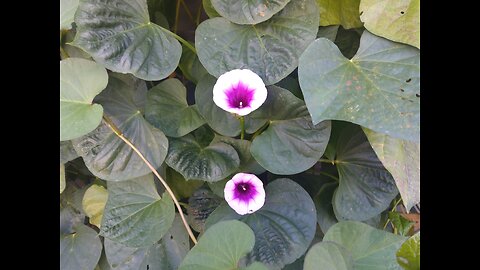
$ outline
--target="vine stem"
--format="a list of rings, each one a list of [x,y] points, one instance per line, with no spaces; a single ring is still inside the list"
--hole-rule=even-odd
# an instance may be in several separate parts
[[[242,140],[244,139],[245,127],[245,121],[244,116],[241,116],[240,119],[241,132],[240,139]]]
[[[112,131],[121,139],[131,148],[136,152],[143,161],[149,168],[157,177],[165,188],[173,200],[178,210],[181,217],[183,223],[190,237],[195,245],[198,242],[190,228],[187,222],[180,205],[173,192],[165,181],[158,173],[152,165],[138,149],[128,140],[118,128],[111,120],[109,117],[104,114],[103,117],[104,120]]]
[[[196,54],[197,54],[197,52],[195,48],[187,41],[178,35],[173,32],[170,31],[166,29],[164,29],[166,32],[174,37],[184,45]]]
[[[318,160],[319,162],[328,163],[334,165],[335,165],[335,161],[334,160],[324,159],[320,159]]]

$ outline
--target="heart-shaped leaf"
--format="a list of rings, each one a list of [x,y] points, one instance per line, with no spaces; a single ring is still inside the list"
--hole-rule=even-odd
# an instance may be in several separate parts
[[[403,269],[408,270],[420,270],[420,232],[418,232],[403,243],[399,249],[396,254],[398,263]]]
[[[400,1],[394,0],[361,0],[359,8],[361,14],[360,18],[365,24],[365,28],[375,34],[397,42],[407,43],[420,49],[420,0],[404,0]]]
[[[268,184],[265,189],[266,194],[264,206],[254,213],[242,216],[239,215],[224,202],[208,217],[206,224],[207,232],[211,225],[223,220],[237,219],[248,224],[255,234],[256,241],[252,252],[247,255],[247,262],[258,261],[262,262],[270,269],[282,269],[285,265],[293,262],[304,254],[308,248],[315,234],[316,228],[316,220],[315,207],[311,198],[308,194],[301,186],[289,179],[283,178],[274,181]]]
[[[108,76],[105,68],[95,62],[79,58],[70,58],[60,61],[60,140],[63,141],[73,139],[81,136],[93,130],[99,125],[102,118],[103,108],[98,104],[92,104],[94,97],[100,93],[107,86],[108,80]]]
[[[234,220],[220,222],[210,227],[203,235],[198,242],[188,253],[180,265],[179,270],[213,270],[238,269],[239,260],[254,248],[255,238],[254,234],[250,228],[242,222]]]
[[[148,175],[126,181],[108,183],[108,200],[104,211],[100,234],[113,241],[132,247],[146,247],[155,243],[161,239],[170,228],[174,219],[175,212],[173,202],[170,196],[165,192],[162,198],[157,193],[152,173]],[[135,229],[131,228],[135,225]]]
[[[83,209],[86,215],[90,218],[89,222],[94,225],[100,228],[104,210],[108,197],[108,191],[104,187],[99,185],[93,184],[86,190],[83,198],[82,203]]]
[[[293,71],[298,66],[298,59],[305,49],[315,38],[318,30],[319,12],[314,0],[296,0],[290,2],[278,13],[267,21],[256,25],[240,25],[232,23],[221,17],[207,20],[201,23],[195,31],[195,43],[200,61],[209,73],[217,77],[232,69],[245,68],[250,69],[261,77],[266,85],[270,85],[280,81]]]
[[[410,46],[393,42],[364,31],[360,41],[360,47],[354,57],[350,60],[344,57],[338,49],[330,40],[323,38],[318,39],[311,44],[301,56],[298,73],[300,85],[308,108],[314,123],[329,119],[349,121],[379,132],[395,137],[408,140],[419,141],[420,88],[419,83],[419,50]]]
[[[317,270],[321,265],[321,269],[336,270],[354,270],[354,263],[349,251],[348,252],[345,248],[338,244],[334,242],[323,241],[312,246],[305,256],[305,260],[303,270]]]
[[[369,141],[377,156],[382,162],[386,169],[391,173],[395,180],[398,189],[400,193],[407,212],[415,205],[420,202],[420,143],[393,138],[387,135],[375,132],[371,130],[364,128],[364,131]]]
[[[211,213],[217,208],[222,201],[221,198],[216,195],[208,189],[203,187],[196,190],[193,194],[188,200],[188,205],[187,210],[189,223],[195,231],[203,233],[205,230],[205,224],[206,220]]]
[[[401,269],[397,263],[395,253],[406,238],[382,230],[376,229],[364,223],[349,221],[344,221],[333,225],[325,235],[322,241],[329,241],[334,242],[342,246],[350,253],[354,263],[352,269],[365,270],[388,270]]]
[[[107,88],[95,99],[105,108],[105,113],[124,135],[146,158],[155,168],[160,167],[164,160],[168,149],[168,140],[160,130],[150,125],[143,117],[141,113],[144,109],[146,94],[146,88],[140,86],[137,81],[129,80],[125,77],[118,78],[111,76]],[[80,138],[73,141],[74,148],[83,159],[88,168],[93,174],[102,179],[112,181],[122,181],[145,175],[152,171],[135,152],[109,128],[105,121],[94,131]]]
[[[268,1],[260,0],[221,0],[211,0],[211,3],[217,12],[223,17],[236,24],[256,24],[267,20],[284,8],[286,4],[290,2],[290,0],[272,0]]]
[[[198,82],[195,92],[195,99],[198,104],[202,105],[197,107],[197,108],[210,127],[220,134],[227,136],[234,137],[240,134],[241,130],[240,122],[233,114],[223,110],[214,103],[213,98],[213,88],[216,82],[216,78],[210,75],[206,75]],[[252,119],[247,115],[245,118],[245,128],[247,133],[252,133],[256,131],[265,124],[266,120],[260,120]]]
[[[341,220],[348,219],[362,221],[369,219],[378,215],[387,208],[398,193],[394,180],[390,173],[385,169],[373,150],[360,127],[354,125],[350,125],[342,130],[337,142],[335,162],[339,173],[339,186],[334,195],[333,202],[334,209],[337,219]]]
[[[71,25],[74,21],[74,16],[78,6],[79,2],[79,0],[60,0],[60,29],[67,30],[71,29],[73,25]]]
[[[149,123],[163,131],[167,136],[176,137],[180,137],[185,135],[196,129],[205,123],[202,117],[198,111],[195,105],[189,106],[186,99],[187,95],[185,86],[176,78],[173,78],[163,81],[148,91],[145,112],[145,117]]]
[[[150,22],[146,0],[115,0],[106,2],[102,0],[81,0],[75,15],[75,22],[77,26],[77,33],[73,44],[88,52],[97,62],[102,64],[107,68],[118,73],[130,73],[144,80],[161,80],[173,72],[178,65],[182,53],[181,45],[168,30]]]
[[[320,189],[317,195],[313,198],[316,207],[317,215],[317,221],[321,229],[324,233],[328,231],[329,228],[338,222],[335,215],[333,208],[332,201],[334,193],[338,186],[338,183],[325,183]]]
[[[102,243],[98,235],[94,230],[83,224],[79,224],[74,228],[75,232],[71,234],[60,234],[60,269],[79,270],[93,270],[100,258],[102,250]]]
[[[106,257],[113,270],[143,270],[147,269],[152,270],[177,270],[178,267],[190,248],[189,237],[178,214],[176,215],[171,228],[159,242],[148,247],[140,248],[129,247],[119,243],[114,242],[106,238],[104,242]]]
[[[267,99],[260,109],[250,115],[254,119],[262,119],[270,121],[269,127],[252,141],[251,154],[262,167],[273,173],[277,174],[286,175],[299,173],[306,170],[314,165],[320,158],[323,154],[328,143],[331,128],[330,121],[325,121],[317,125],[313,125],[304,102],[296,97],[291,92],[276,86],[269,86]]]
[[[360,20],[360,14],[359,10],[360,0],[316,0],[319,8],[320,14],[320,26],[338,25],[342,25],[346,29],[362,27],[364,25]]]
[[[192,179],[213,182],[221,180],[225,178],[237,169],[240,163],[239,156],[233,147],[227,144],[220,142],[214,143],[207,146],[203,146],[197,141],[193,135],[189,134],[181,138],[171,138],[169,146],[168,155],[165,161],[167,164],[181,174],[187,180]]]

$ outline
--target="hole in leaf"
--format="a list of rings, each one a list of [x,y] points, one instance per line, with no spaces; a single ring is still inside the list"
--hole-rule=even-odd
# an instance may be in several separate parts
[[[149,270],[149,266],[148,264],[146,269]]]
[[[171,234],[170,239],[173,239],[173,236]]]
[[[402,14],[404,14],[404,11],[399,12]]]
[[[361,16],[364,12],[365,11],[361,11],[359,15]]]
[[[405,92],[405,90],[404,89],[400,89],[401,92]]]
[[[411,82],[412,79],[410,78],[406,80],[407,83]]]
[[[416,97],[420,98],[420,94],[416,94]]]

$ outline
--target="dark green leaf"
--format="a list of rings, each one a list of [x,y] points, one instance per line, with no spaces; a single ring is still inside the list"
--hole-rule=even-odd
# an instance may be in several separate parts
[[[145,109],[145,117],[147,121],[157,128],[163,131],[167,136],[174,137],[180,137],[185,135],[203,125],[205,122],[195,106],[188,106],[186,98],[187,96],[187,92],[185,87],[177,78],[172,78],[163,81],[148,91]]]
[[[148,175],[126,181],[118,182],[108,182],[108,189],[109,193],[107,203],[105,207],[101,228],[101,234],[113,241],[132,247],[146,247],[155,243],[161,239],[170,228],[174,219],[175,212],[173,202],[170,196],[165,192],[162,198],[157,193],[152,173]]]
[[[240,123],[238,119],[231,113],[224,111],[213,102],[213,88],[216,82],[216,78],[207,74],[200,81],[197,86],[195,92],[195,99],[197,103],[202,105],[197,108],[211,128],[222,135],[233,137],[239,135],[241,131]],[[245,128],[247,133],[252,133],[256,131],[265,124],[266,120],[260,120],[252,119],[247,115],[245,118]]]
[[[252,141],[251,154],[260,165],[272,173],[286,175],[299,173],[306,170],[314,165],[320,158],[323,154],[327,145],[330,134],[330,121],[326,121],[314,126],[303,101],[297,98],[287,90],[274,86],[269,86],[267,99],[260,109],[253,113],[251,117],[255,119],[265,119],[269,120],[269,127]]]
[[[420,232],[418,232],[403,243],[400,248],[396,253],[397,261],[403,269],[408,270],[420,270]]]
[[[205,222],[208,217],[219,205],[223,200],[211,191],[206,188],[200,188],[194,192],[192,196],[188,200],[188,205],[187,210],[189,223],[195,231],[203,233],[205,230]]]
[[[208,73],[199,60],[197,55],[190,49],[182,45],[182,55],[180,60],[179,67],[186,78],[196,84],[200,81],[200,79]],[[194,46],[194,44],[191,45]]]
[[[256,24],[267,20],[284,8],[286,4],[290,2],[290,0],[272,0],[268,1],[260,0],[211,0],[211,3],[217,12],[223,17],[236,24]]]
[[[298,66],[298,59],[305,49],[315,38],[318,28],[319,14],[318,9],[314,0],[295,0],[286,5],[284,9],[267,21],[254,25],[240,25],[232,23],[221,17],[207,20],[201,23],[196,30],[195,42],[199,58],[203,65],[209,73],[217,77],[232,69],[245,68],[250,69],[261,77],[266,85],[274,84],[284,78]]]
[[[360,27],[364,24],[360,21],[360,17],[359,10],[360,0],[316,0],[320,11],[320,26],[338,25],[342,25],[345,29]]]
[[[401,270],[396,261],[395,253],[406,238],[382,230],[376,229],[363,223],[350,221],[344,221],[333,225],[325,235],[322,241],[329,241],[334,242],[344,247],[352,256],[354,264],[352,269],[359,270]]]
[[[247,255],[247,262],[258,261],[262,262],[270,269],[280,269],[285,265],[293,262],[304,254],[308,248],[314,236],[316,228],[316,220],[315,207],[311,198],[308,194],[301,186],[289,179],[278,179],[268,184],[265,189],[266,197],[264,206],[254,213],[242,216],[239,215],[224,202],[213,212],[207,220],[206,225],[207,230],[214,224],[223,220],[237,219],[244,222],[250,226],[254,232],[256,241],[253,251]]]
[[[178,172],[187,180],[192,179],[213,182],[221,180],[225,178],[233,172],[239,167],[240,161],[238,154],[232,146],[221,142],[214,143],[205,147],[199,144],[191,134],[189,134],[181,138],[171,138],[169,148],[168,155],[165,161],[167,164]]]
[[[393,225],[394,229],[398,234],[403,236],[407,236],[410,230],[413,226],[415,223],[403,217],[400,213],[396,212],[390,212],[389,211],[388,216]]]
[[[329,119],[349,121],[391,136],[407,140],[419,141],[420,92],[419,79],[419,50],[410,46],[397,43],[376,36],[364,30],[360,42],[360,47],[356,55],[350,60],[344,57],[336,46],[330,40],[323,38],[318,39],[310,45],[300,59],[299,70],[299,82],[314,123]]]
[[[354,263],[352,258],[350,252],[340,245],[334,242],[325,241],[320,243],[315,244],[307,253],[303,269],[306,270],[315,270],[319,269],[336,270],[354,270]]]
[[[338,32],[339,26],[340,25],[333,25],[331,26],[320,26],[318,31],[317,34],[317,38],[326,38],[333,42],[335,41]]]
[[[329,228],[338,222],[336,218],[333,210],[332,201],[334,193],[338,186],[338,183],[328,183],[324,184],[318,193],[313,199],[316,207],[317,215],[317,221],[321,229],[324,233],[328,231]]]
[[[173,169],[167,166],[166,170],[166,174],[164,178],[167,183],[172,190],[174,194],[177,199],[189,198],[193,193],[197,189],[205,183],[203,181],[191,180],[187,180],[180,174]]]
[[[103,105],[105,112],[128,140],[138,149],[155,168],[160,167],[164,160],[168,149],[168,140],[160,130],[150,125],[141,115],[144,108],[146,93],[146,88],[142,88],[134,81],[110,76],[108,87],[95,99]],[[122,181],[145,175],[152,172],[141,158],[110,129],[104,121],[96,130],[80,138],[73,141],[74,148],[82,157],[89,170],[99,178],[112,181]]]
[[[166,77],[174,71],[178,65],[181,55],[181,45],[168,30],[150,22],[146,0],[114,0],[105,2],[101,0],[81,0],[75,15],[75,22],[77,26],[77,34],[73,44],[88,52],[97,62],[102,64],[110,70],[121,73],[131,73],[144,80],[160,80]]]
[[[394,180],[390,173],[385,169],[373,150],[360,127],[353,125],[343,129],[337,142],[335,163],[336,163],[340,179],[338,188],[335,192],[333,202],[334,209],[337,219],[341,220],[348,219],[362,221],[366,220],[378,215],[387,208],[398,193]]]
[[[97,264],[101,256],[102,246],[100,239],[95,231],[87,226],[79,223],[74,229],[76,233],[68,234],[60,234],[60,269],[77,270],[93,270]]]

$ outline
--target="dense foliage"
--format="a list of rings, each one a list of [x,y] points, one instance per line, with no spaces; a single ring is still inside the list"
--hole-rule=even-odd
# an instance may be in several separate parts
[[[269,269],[344,269],[420,269],[420,125],[420,61],[419,0],[69,0],[60,0],[60,268],[66,270],[87,270],[246,269],[250,270]],[[264,82],[267,98],[244,116],[229,112],[220,107],[213,90],[221,75],[236,69],[250,69]],[[241,202],[232,203],[232,191],[250,188],[263,200],[248,211],[242,208]],[[255,179],[249,187],[240,177]]]

